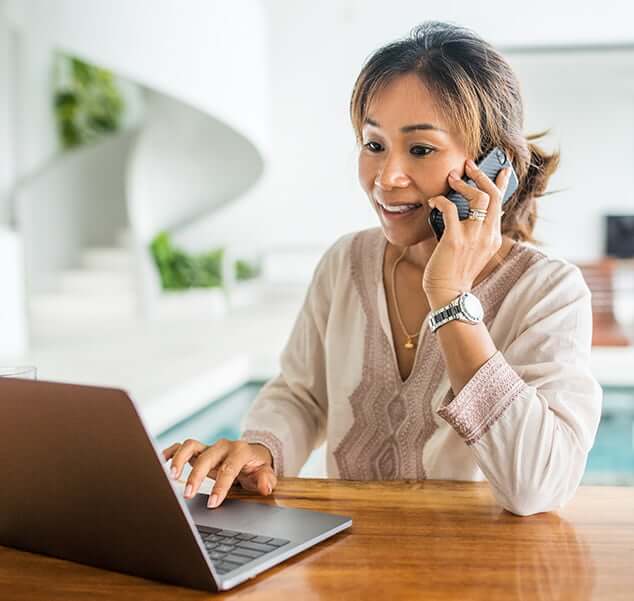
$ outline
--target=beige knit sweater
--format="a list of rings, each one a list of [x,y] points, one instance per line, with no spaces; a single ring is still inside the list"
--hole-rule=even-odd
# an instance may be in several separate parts
[[[326,442],[327,477],[358,480],[418,479],[488,480],[499,504],[520,516],[555,509],[571,498],[580,482],[600,419],[602,390],[589,368],[592,324],[590,292],[577,266],[516,241],[503,263],[472,289],[485,309],[484,321],[498,350],[476,373],[458,395],[454,396],[437,340],[424,319],[412,371],[405,381],[401,380],[389,322],[383,280],[383,259],[387,241],[380,227],[343,235],[328,249],[318,263],[303,304],[280,358],[280,373],[263,386],[242,423],[242,439],[263,444],[272,452],[276,474],[296,476],[313,449]]]

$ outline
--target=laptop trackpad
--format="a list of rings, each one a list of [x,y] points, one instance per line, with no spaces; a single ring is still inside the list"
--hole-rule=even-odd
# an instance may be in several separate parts
[[[212,509],[207,508],[208,494],[196,494],[193,499],[184,500],[195,523],[199,525],[232,530],[277,538],[285,538],[295,542],[309,539],[341,524],[341,517],[319,512],[283,507],[250,501],[226,498],[219,507]]]

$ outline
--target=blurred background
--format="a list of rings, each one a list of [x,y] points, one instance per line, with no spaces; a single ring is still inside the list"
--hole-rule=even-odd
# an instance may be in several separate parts
[[[522,6],[491,0],[484,11],[478,3],[448,0],[435,6],[413,0],[266,1],[159,0],[0,0],[0,366],[35,364],[40,379],[123,387],[131,393],[159,447],[190,436],[210,443],[220,437],[237,438],[241,419],[263,383],[278,372],[278,360],[319,257],[340,235],[380,224],[357,182],[355,141],[347,112],[352,84],[369,53],[430,18],[469,26],[504,52],[520,78],[525,102],[525,134],[551,129],[542,146],[561,149],[561,165],[548,188],[561,191],[540,200],[536,236],[543,250],[578,264],[593,294],[594,323],[592,368],[605,393],[602,421],[583,482],[634,486],[634,192],[629,178],[634,158],[634,13],[631,3],[607,0],[600,4],[537,0]],[[306,476],[324,476],[323,449],[316,449],[301,473]]]

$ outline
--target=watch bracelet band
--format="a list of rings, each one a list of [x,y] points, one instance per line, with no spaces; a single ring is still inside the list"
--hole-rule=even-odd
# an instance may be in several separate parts
[[[458,318],[463,315],[464,315],[460,309],[459,305],[459,301],[463,293],[460,293],[457,297],[444,306],[432,312],[429,318],[429,326],[432,333],[434,332],[443,325]],[[472,323],[469,321],[464,319],[468,323]]]

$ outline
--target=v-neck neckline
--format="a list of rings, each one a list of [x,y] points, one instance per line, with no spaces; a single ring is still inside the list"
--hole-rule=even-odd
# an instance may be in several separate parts
[[[386,322],[387,336],[392,352],[392,361],[394,370],[401,389],[405,388],[411,381],[414,374],[417,370],[421,352],[421,347],[426,346],[429,339],[430,331],[427,326],[429,317],[433,311],[430,309],[423,320],[417,338],[414,360],[410,372],[405,380],[402,379],[399,367],[393,332],[389,318],[387,295],[384,282],[384,265],[387,246],[388,241],[381,229],[380,232],[381,240],[379,244],[378,261],[378,269],[374,272],[379,274],[377,285],[379,286],[379,296],[383,304],[384,314],[387,318]],[[500,264],[495,267],[487,276],[471,289],[471,293],[476,294],[500,269],[511,257],[515,252],[519,246],[517,241],[513,239],[513,244]]]

